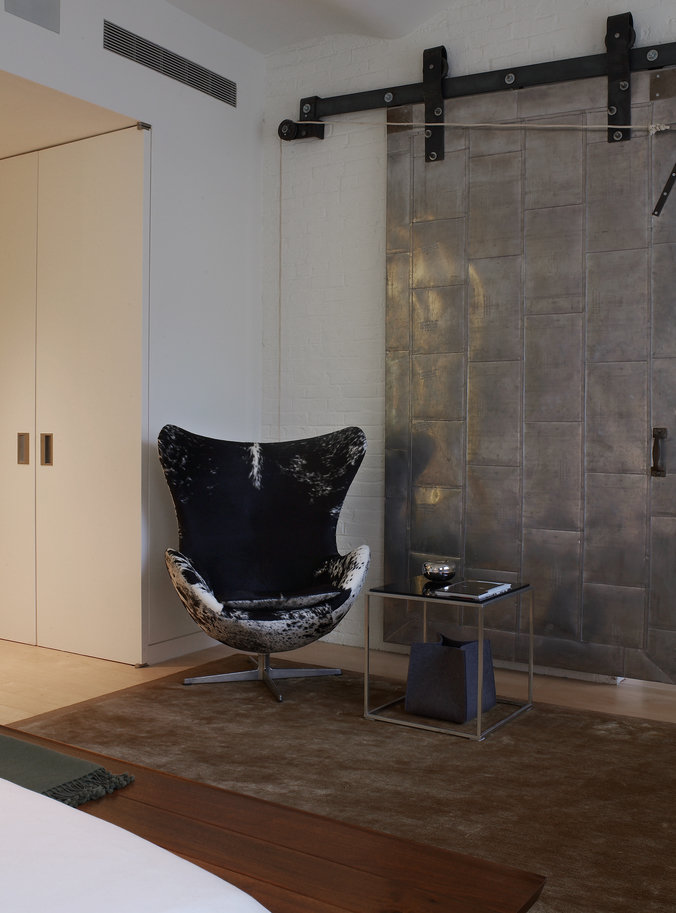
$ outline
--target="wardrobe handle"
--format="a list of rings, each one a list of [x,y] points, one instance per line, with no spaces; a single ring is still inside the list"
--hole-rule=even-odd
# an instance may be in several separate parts
[[[17,433],[17,463],[20,465],[30,465],[30,433]]]
[[[49,433],[41,433],[40,438],[40,463],[44,466],[53,466],[53,434]]]

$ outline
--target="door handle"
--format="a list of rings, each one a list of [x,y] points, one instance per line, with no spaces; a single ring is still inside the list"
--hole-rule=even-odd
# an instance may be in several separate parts
[[[40,462],[42,466],[53,466],[53,434],[49,433],[41,433],[40,438]]]
[[[653,436],[652,457],[651,476],[656,477],[664,477],[667,475],[662,448],[662,442],[668,438],[668,428],[660,427],[654,427],[652,432]]]
[[[22,465],[30,465],[30,433],[17,433],[17,464]]]

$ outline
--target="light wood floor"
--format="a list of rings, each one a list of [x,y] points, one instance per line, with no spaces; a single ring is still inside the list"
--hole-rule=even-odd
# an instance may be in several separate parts
[[[150,667],[142,668],[0,640],[0,724],[7,724],[193,667],[207,661],[232,654],[233,650],[219,645],[209,649]],[[535,679],[534,701],[608,713],[676,723],[676,686],[625,680],[616,685],[537,675]],[[361,672],[363,668],[363,653],[362,649],[321,642],[291,653],[284,654],[284,658],[325,665]],[[394,654],[374,654],[371,672],[403,680],[406,674],[407,657]],[[505,696],[525,697],[526,676],[518,672],[496,670],[497,691]]]

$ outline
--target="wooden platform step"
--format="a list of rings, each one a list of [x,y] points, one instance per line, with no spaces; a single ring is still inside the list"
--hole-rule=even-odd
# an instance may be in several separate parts
[[[542,876],[422,844],[193,781],[0,726],[1,732],[96,762],[116,773],[127,771],[135,776],[134,784],[106,798],[81,806],[84,812],[116,824],[220,876],[251,894],[274,913],[442,913],[525,913],[538,898],[546,881]]]

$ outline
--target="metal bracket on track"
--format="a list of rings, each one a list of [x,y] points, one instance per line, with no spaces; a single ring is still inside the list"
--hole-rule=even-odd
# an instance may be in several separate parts
[[[425,50],[423,56],[423,91],[425,111],[425,162],[431,162],[443,160],[445,151],[444,132],[444,108],[443,81],[448,72],[447,52],[445,47],[440,46],[435,48]]]
[[[277,130],[280,139],[288,141],[307,138],[325,138],[325,126],[321,121],[322,117],[412,104],[425,103],[425,122],[434,124],[439,121],[440,127],[432,126],[426,132],[425,157],[428,162],[444,160],[444,103],[443,84],[448,71],[447,49],[442,46],[423,51],[423,80],[421,84],[369,91],[325,99],[318,96],[301,98],[298,122],[288,119],[281,122]]]
[[[631,67],[630,52],[636,39],[631,12],[608,17],[605,44],[607,49],[608,97],[608,142],[628,141],[631,137],[631,129],[619,129],[619,125],[631,125]]]

